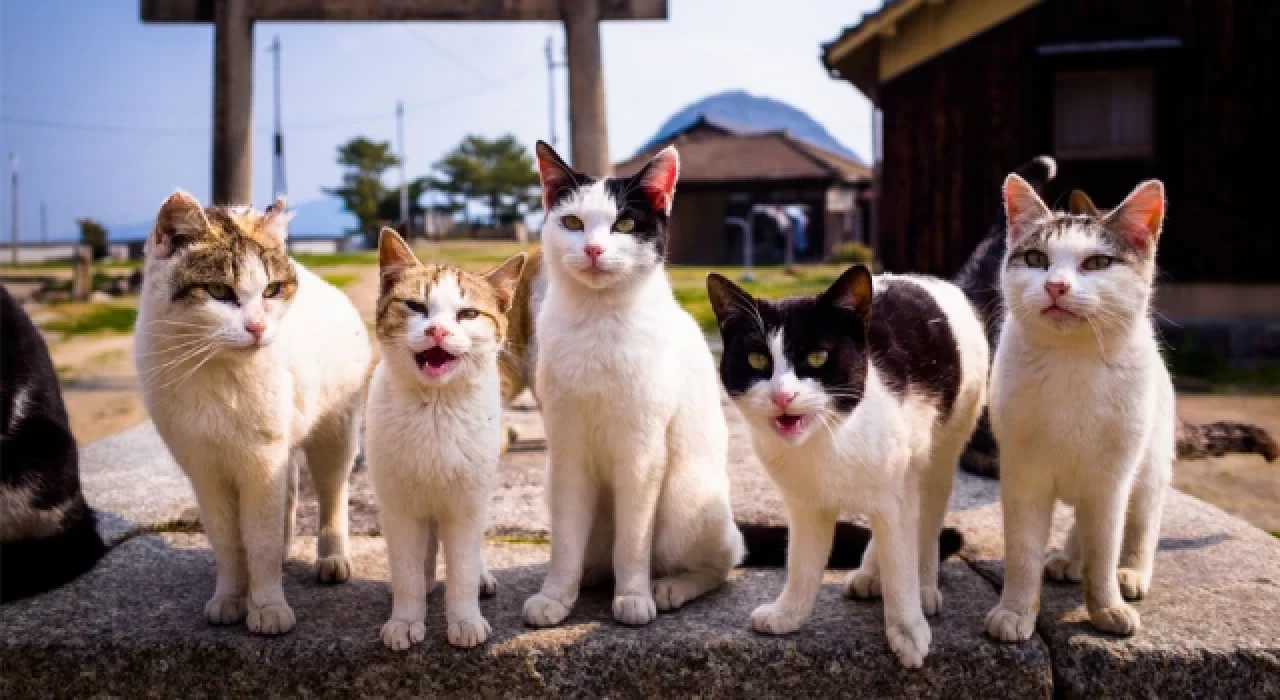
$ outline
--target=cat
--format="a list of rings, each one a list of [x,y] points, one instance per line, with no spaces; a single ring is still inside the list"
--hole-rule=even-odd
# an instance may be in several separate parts
[[[281,197],[263,212],[243,207],[203,207],[190,195],[178,190],[163,203],[145,247],[145,271],[136,331],[136,360],[144,401],[160,435],[192,483],[217,566],[216,587],[204,613],[211,624],[233,624],[245,619],[251,632],[267,635],[287,633],[296,621],[282,589],[282,569],[293,527],[298,471],[304,461],[314,480],[320,508],[317,577],[323,583],[338,583],[349,579],[347,479],[358,448],[366,385],[372,366],[372,349],[364,323],[347,296],[288,257],[285,246],[289,217]]]
[[[22,306],[0,284],[0,603],[37,595],[65,584],[91,569],[107,551],[96,529],[96,518],[81,492],[77,447],[62,398],[57,373],[44,340]]]
[[[999,605],[987,616],[986,631],[1005,643],[1028,639],[1035,627],[1042,574],[1057,580],[1083,580],[1086,609],[1095,628],[1118,635],[1133,635],[1140,627],[1140,615],[1124,601],[1145,598],[1151,585],[1164,496],[1171,481],[1175,447],[1174,389],[1149,318],[1157,248],[1166,209],[1164,184],[1154,179],[1139,184],[1120,205],[1102,217],[1051,211],[1027,182],[1012,173],[1003,185],[1009,232],[1001,287],[1007,310],[993,364],[990,415],[1003,460],[1001,495],[1006,547],[1005,583]],[[1076,517],[1063,553],[1043,559],[1054,505],[1058,499],[1074,506]]]
[[[538,627],[558,625],[570,613],[582,586],[612,575],[614,582],[613,617],[622,624],[642,625],[721,585],[743,556],[744,544],[731,514],[727,467],[728,435],[711,353],[697,322],[677,304],[663,267],[671,207],[680,166],[675,148],[663,149],[634,176],[595,178],[571,169],[544,141],[536,146],[546,217],[541,236],[546,291],[536,318],[537,342],[535,383],[548,435],[552,551],[549,571],[539,592],[527,600],[522,613],[527,624]]]
[[[508,327],[507,317],[526,257],[521,252],[482,277],[445,265],[423,265],[394,230],[383,229],[379,247],[380,291],[375,329],[382,356],[371,381],[367,425],[368,464],[388,549],[393,597],[392,615],[380,632],[385,646],[400,651],[425,639],[426,596],[434,582],[438,545],[442,542],[447,566],[445,606],[448,643],[465,648],[483,644],[492,629],[478,608],[477,596],[496,594],[496,581],[486,569],[483,554],[488,502],[501,451],[502,394],[498,358]]]
[[[989,357],[982,325],[961,290],[944,281],[918,276],[873,275],[862,265],[849,268],[821,295],[772,301],[755,298],[723,276],[710,274],[706,284],[724,344],[719,377],[749,425],[755,451],[784,495],[791,535],[786,584],[778,599],[753,611],[752,628],[767,635],[794,632],[811,613],[838,516],[850,511],[868,514],[873,535],[860,568],[848,575],[846,594],[863,599],[883,594],[888,642],[903,667],[918,668],[928,653],[932,634],[924,616],[939,613],[942,599],[938,590],[939,535],[951,491],[956,463],[984,404]]]

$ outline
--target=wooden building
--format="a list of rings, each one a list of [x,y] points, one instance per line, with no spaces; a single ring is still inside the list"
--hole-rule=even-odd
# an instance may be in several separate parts
[[[1060,168],[1046,198],[1060,201],[1071,188],[1084,188],[1101,208],[1114,206],[1140,180],[1156,176],[1166,183],[1170,203],[1159,255],[1162,311],[1184,317],[1280,317],[1280,241],[1271,200],[1280,181],[1274,164],[1280,156],[1280,64],[1275,41],[1280,38],[1280,3],[1196,0],[890,0],[823,47],[827,70],[864,92],[878,108],[876,210],[873,242],[887,269],[953,275],[988,230],[1000,208],[999,183],[1012,168],[1040,153],[1053,154]]]

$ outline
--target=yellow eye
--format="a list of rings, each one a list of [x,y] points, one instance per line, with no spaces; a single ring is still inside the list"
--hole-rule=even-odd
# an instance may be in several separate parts
[[[584,223],[580,217],[573,215],[567,215],[561,218],[561,223],[564,228],[570,231],[584,231]]]
[[[275,298],[281,294],[283,286],[281,282],[273,282],[267,286],[263,293],[263,297],[269,299]]]
[[[808,354],[806,360],[809,365],[814,368],[822,367],[827,362],[828,356],[828,351],[815,351]]]
[[[769,365],[769,359],[766,355],[756,352],[748,354],[748,362],[751,367],[756,370],[765,370]]]
[[[459,309],[456,315],[457,321],[463,321],[475,319],[479,316],[479,312],[475,309],[469,308]]]
[[[1033,268],[1048,269],[1049,265],[1049,259],[1047,255],[1041,251],[1037,250],[1031,250],[1023,254],[1024,261],[1028,266]]]
[[[1085,259],[1080,267],[1087,271],[1095,271],[1107,269],[1113,264],[1114,260],[1111,256],[1103,255],[1094,255]]]
[[[613,229],[617,232],[624,233],[628,233],[634,230],[635,226],[634,220],[630,218],[621,218],[615,222]]]

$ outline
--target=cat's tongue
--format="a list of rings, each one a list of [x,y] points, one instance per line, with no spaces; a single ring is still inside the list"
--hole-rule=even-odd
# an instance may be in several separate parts
[[[789,415],[785,414],[775,417],[774,422],[779,433],[785,436],[790,437],[796,436],[803,432],[806,422],[806,416],[800,415]]]
[[[422,372],[432,377],[438,377],[448,372],[456,364],[457,358],[440,346],[436,346],[415,354],[415,358]]]

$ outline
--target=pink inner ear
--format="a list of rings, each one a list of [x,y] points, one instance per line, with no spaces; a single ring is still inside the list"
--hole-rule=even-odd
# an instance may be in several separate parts
[[[539,157],[537,160],[542,187],[544,208],[549,209],[558,190],[569,183],[569,175],[557,164]]]
[[[1146,185],[1139,188],[1113,213],[1111,223],[1134,246],[1145,251],[1152,245],[1161,228],[1165,207],[1163,187],[1154,185]]]
[[[656,209],[666,211],[670,209],[678,174],[678,159],[672,156],[659,156],[650,166],[643,179],[642,188]]]

